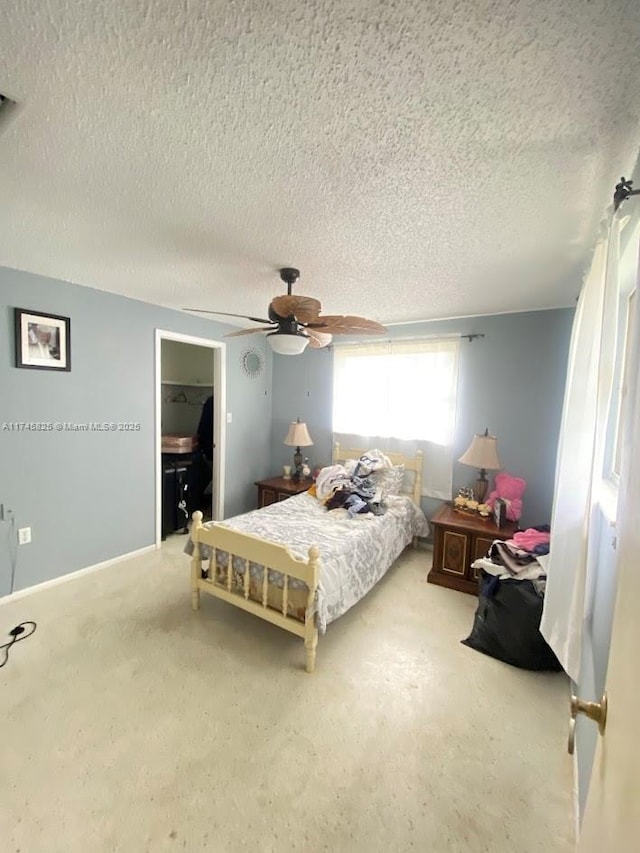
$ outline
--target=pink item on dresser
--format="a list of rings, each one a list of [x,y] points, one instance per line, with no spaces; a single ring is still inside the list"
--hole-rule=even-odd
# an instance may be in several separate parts
[[[522,513],[522,495],[526,488],[526,481],[522,478],[516,477],[506,472],[502,472],[495,476],[494,490],[488,496],[486,503],[493,507],[495,500],[498,498],[505,500],[507,505],[506,518],[512,521],[518,521]]]
[[[512,544],[518,548],[525,551],[532,551],[538,546],[544,544],[549,544],[550,540],[550,533],[538,531],[532,527],[524,531],[516,532],[508,544]]]

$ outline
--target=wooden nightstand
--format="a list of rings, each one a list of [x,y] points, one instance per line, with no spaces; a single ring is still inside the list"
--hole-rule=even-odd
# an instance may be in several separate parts
[[[282,477],[274,477],[274,478],[258,481],[254,484],[258,487],[258,507],[261,508],[276,502],[284,500],[292,496],[308,490],[314,482],[311,479],[303,480],[296,482],[291,479],[286,479]]]
[[[428,575],[428,582],[471,594],[478,594],[478,572],[470,567],[477,558],[485,556],[494,540],[509,540],[519,527],[516,523],[506,522],[501,528],[495,525],[492,518],[484,519],[479,516],[456,511],[451,505],[446,504],[429,520],[434,530],[433,566]]]

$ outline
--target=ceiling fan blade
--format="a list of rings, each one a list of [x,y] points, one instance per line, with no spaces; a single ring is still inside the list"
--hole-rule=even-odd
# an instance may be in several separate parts
[[[308,328],[305,328],[305,333],[310,338],[309,345],[312,348],[322,348],[327,346],[331,343],[332,335],[315,329]]]
[[[271,303],[272,310],[280,317],[284,318],[294,316],[299,322],[304,323],[311,322],[317,318],[321,310],[321,303],[316,299],[311,297],[300,295],[283,295],[274,298]]]
[[[194,308],[183,308],[183,310],[200,313],[215,314],[240,318],[262,323],[272,323],[268,318],[258,318],[249,316],[226,312]]]
[[[243,329],[225,334],[224,337],[229,337],[245,335],[265,331],[273,331],[277,330],[278,326],[264,326],[260,327],[246,329]]]
[[[356,316],[328,315],[324,316],[318,316],[306,331],[308,332],[313,329],[334,335],[347,334],[383,334],[387,332],[386,328],[377,322]]]

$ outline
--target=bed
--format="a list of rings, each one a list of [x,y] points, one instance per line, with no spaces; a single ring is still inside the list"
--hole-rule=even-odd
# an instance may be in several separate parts
[[[191,593],[193,610],[199,610],[201,593],[207,593],[253,614],[302,638],[306,648],[306,671],[314,672],[318,634],[324,632],[328,624],[347,611],[377,583],[407,546],[428,533],[428,523],[420,507],[422,456],[420,452],[411,459],[397,453],[386,453],[393,466],[405,466],[403,493],[386,496],[384,515],[369,513],[351,516],[343,509],[329,511],[316,497],[306,492],[275,504],[218,522],[202,523],[202,513],[194,512],[190,539],[184,551],[191,556]],[[341,449],[337,443],[333,450],[333,462],[360,458],[365,451],[361,449]]]

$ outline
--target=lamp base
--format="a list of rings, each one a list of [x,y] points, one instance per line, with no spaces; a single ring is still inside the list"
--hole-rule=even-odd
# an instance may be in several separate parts
[[[300,447],[296,447],[296,452],[293,457],[294,465],[294,470],[292,478],[295,482],[299,482],[301,478],[302,463],[303,459]]]
[[[488,480],[480,478],[475,481],[473,492],[474,490],[474,498],[480,503],[484,503],[485,499],[488,489]]]

